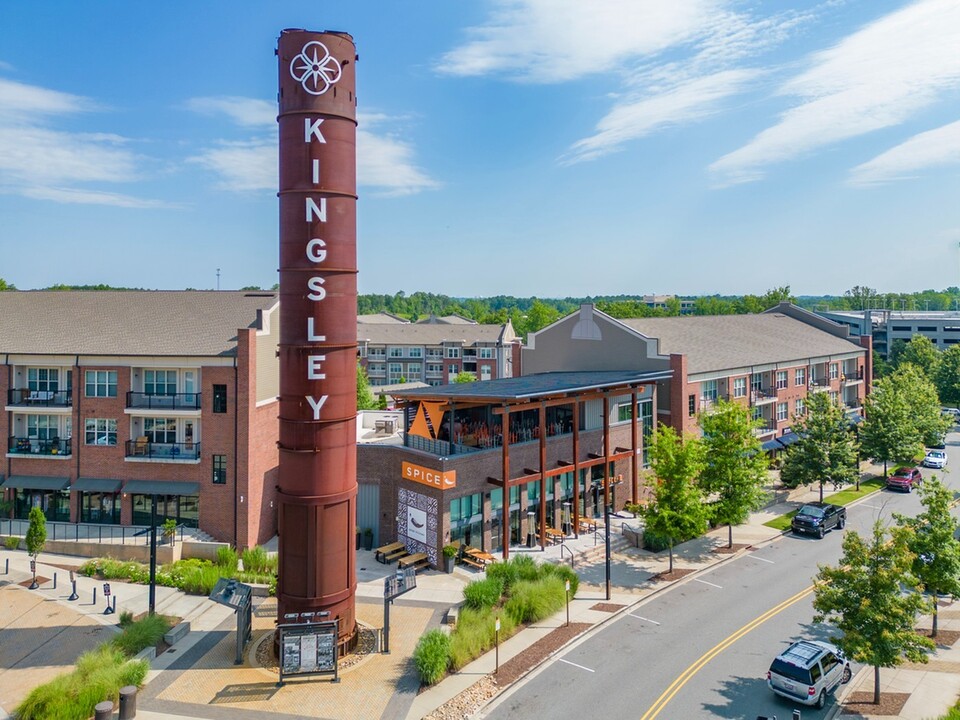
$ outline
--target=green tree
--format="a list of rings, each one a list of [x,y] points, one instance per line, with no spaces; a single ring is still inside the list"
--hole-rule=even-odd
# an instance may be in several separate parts
[[[849,431],[849,424],[842,405],[822,391],[807,395],[807,414],[803,419],[797,418],[796,430],[799,440],[788,450],[781,472],[781,481],[789,487],[818,483],[820,499],[822,503],[825,483],[830,482],[836,486],[856,481],[859,473],[856,460],[857,454],[854,439]]]
[[[656,477],[652,501],[645,505],[631,505],[630,509],[640,515],[644,521],[644,531],[658,537],[667,539],[669,547],[669,572],[673,570],[673,545],[698,536],[705,531],[709,512],[704,502],[703,494],[695,482],[704,465],[704,447],[698,438],[690,437],[682,440],[672,428],[662,425],[650,437],[649,454],[652,468]]]
[[[938,595],[948,595],[955,599],[960,598],[960,544],[955,535],[959,522],[951,515],[952,492],[935,476],[931,476],[921,485],[919,492],[924,511],[915,517],[895,516],[898,523],[912,531],[908,540],[908,547],[915,556],[912,566],[912,573],[918,580],[921,588],[931,596],[933,610],[932,637],[936,637],[938,632]]]
[[[865,409],[866,419],[859,432],[862,454],[884,464],[884,477],[887,476],[889,462],[908,462],[923,449],[919,434],[910,416],[910,410],[907,401],[898,390],[892,376],[875,381],[871,394],[865,398]]]
[[[0,278],[0,291],[6,291],[10,290],[11,291],[16,290],[16,287],[12,284],[7,283],[3,278]]]
[[[700,414],[699,423],[702,430],[706,461],[699,477],[699,486],[703,492],[716,498],[709,506],[714,524],[728,526],[728,547],[732,547],[732,525],[746,522],[751,511],[761,508],[766,495],[763,488],[768,479],[767,460],[753,431],[762,421],[754,421],[747,406],[739,403],[720,400],[712,411]]]
[[[941,361],[941,353],[929,338],[920,334],[915,334],[909,342],[898,346],[898,351],[893,360],[894,368],[899,368],[908,363],[913,364],[923,372],[927,379],[933,381],[937,378],[939,366]]]
[[[40,507],[34,506],[29,513],[29,524],[25,539],[25,542],[28,554],[33,558],[33,581],[29,589],[36,589],[38,585],[36,577],[36,562],[39,555],[43,550],[45,545],[47,536],[46,525],[46,517]]]
[[[954,344],[942,352],[936,380],[937,389],[940,400],[943,404],[954,407],[960,406],[960,345]]]
[[[919,368],[912,364],[904,364],[892,374],[891,380],[907,404],[911,420],[922,443],[926,445],[935,445],[941,443],[945,435],[953,425],[953,419],[943,415],[936,389],[931,379]]]
[[[879,295],[875,289],[864,286],[855,286],[844,292],[844,298],[849,309],[860,310],[864,310],[879,306]]]
[[[454,383],[459,384],[471,383],[476,381],[477,379],[475,374],[470,372],[462,371],[457,374],[455,378]]]
[[[357,398],[357,409],[362,410],[375,409],[377,406],[377,402],[372,393],[370,387],[368,375],[362,365],[358,364],[357,367],[356,390]]]
[[[880,668],[898,667],[905,659],[915,662],[927,662],[927,652],[935,648],[933,641],[917,633],[915,627],[918,614],[927,610],[927,604],[922,595],[916,592],[917,580],[910,572],[914,557],[908,546],[908,532],[896,527],[889,536],[878,520],[874,525],[872,537],[865,539],[850,530],[843,537],[843,556],[835,567],[821,565],[814,586],[815,622],[828,622],[842,632],[832,638],[848,658],[874,667],[874,703],[880,702]]]

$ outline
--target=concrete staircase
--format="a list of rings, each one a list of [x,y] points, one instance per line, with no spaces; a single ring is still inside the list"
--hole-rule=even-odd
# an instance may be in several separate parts
[[[605,538],[602,532],[598,534],[596,546],[592,545],[593,539],[590,535],[590,544],[578,550],[574,551],[573,555],[564,551],[559,562],[575,567],[594,563],[605,559]],[[633,543],[626,537],[620,533],[612,533],[610,541],[611,553],[618,553],[634,547]]]

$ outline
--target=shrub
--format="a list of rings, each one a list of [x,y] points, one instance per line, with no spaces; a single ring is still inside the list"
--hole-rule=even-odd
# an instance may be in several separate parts
[[[238,570],[239,559],[237,553],[232,547],[226,546],[222,546],[217,548],[217,559],[216,564],[222,569],[232,575]]]
[[[510,597],[504,605],[504,613],[508,616],[517,624],[522,624],[536,622],[551,615],[564,606],[565,599],[564,582],[558,575],[550,575],[541,579],[532,581],[522,580],[516,583],[511,592]]]
[[[474,659],[493,647],[496,637],[495,622],[499,615],[501,622],[500,640],[504,641],[516,632],[516,622],[505,613],[492,609],[475,610],[465,607],[461,609],[456,628],[450,639],[450,666],[454,671],[459,670]]]
[[[463,590],[465,601],[465,606],[471,608],[479,610],[493,607],[500,599],[503,593],[504,586],[501,580],[495,577],[489,577],[482,580],[474,581],[468,584]]]
[[[424,684],[432,685],[439,681],[446,673],[449,662],[450,638],[439,629],[433,629],[424,634],[420,639],[413,653],[414,662]]]
[[[124,631],[112,639],[111,643],[119,650],[131,657],[148,647],[156,646],[171,627],[171,622],[163,616],[159,615],[147,616],[128,625]]]
[[[517,565],[513,562],[516,556],[505,562],[497,562],[489,564],[486,569],[486,578],[497,578],[503,584],[504,592],[508,593],[519,577]]]
[[[18,550],[20,542],[20,537],[11,537],[4,538],[4,547],[8,550]]]
[[[208,564],[207,565],[198,567],[190,567],[185,569],[181,576],[177,586],[186,593],[190,594],[205,595],[209,595],[215,586],[217,581],[221,576],[221,568]]]
[[[124,629],[128,627],[133,624],[134,620],[133,613],[126,610],[120,611],[119,619],[118,623],[120,627]]]
[[[275,573],[277,569],[277,556],[270,556],[263,547],[259,546],[254,546],[256,547],[244,549],[242,553],[242,559],[244,571],[259,574],[265,574]]]
[[[546,577],[555,576],[560,578],[561,582],[570,581],[570,598],[575,597],[579,586],[579,577],[573,569],[566,565],[557,565],[546,563],[541,566],[541,577]]]
[[[443,546],[442,551],[444,558],[452,558],[456,556],[459,551],[459,546],[454,544],[450,544]]]
[[[669,548],[671,543],[669,538],[655,533],[647,529],[644,529],[643,536],[643,540],[644,548],[653,552],[660,552]]]

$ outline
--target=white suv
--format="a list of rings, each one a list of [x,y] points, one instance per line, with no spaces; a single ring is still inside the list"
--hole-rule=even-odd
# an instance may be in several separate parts
[[[834,691],[839,685],[850,680],[852,671],[849,663],[834,645],[819,641],[809,641],[803,640],[794,643],[782,653],[775,658],[767,674],[767,685],[778,695],[806,705],[814,705],[818,708],[824,708],[827,694]]]

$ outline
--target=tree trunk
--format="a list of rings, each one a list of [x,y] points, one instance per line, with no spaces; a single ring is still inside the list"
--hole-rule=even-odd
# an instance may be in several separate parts
[[[821,480],[819,484],[819,501],[822,503],[824,499],[824,482]]]
[[[732,549],[733,542],[732,541],[732,523],[728,523],[728,548]]]
[[[669,568],[668,572],[672,574],[673,568],[673,546],[671,540],[669,547]]]
[[[884,479],[886,479],[888,474],[888,465],[887,460],[884,460]]]
[[[874,666],[874,679],[875,679],[873,703],[879,705],[880,701],[880,666]]]
[[[936,639],[938,630],[938,605],[937,601],[938,597],[936,590],[932,592],[933,602],[933,615],[931,637]]]

